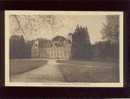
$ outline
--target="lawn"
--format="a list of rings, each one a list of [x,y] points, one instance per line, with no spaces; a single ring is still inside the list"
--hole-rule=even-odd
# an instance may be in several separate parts
[[[64,77],[67,82],[118,82],[119,80],[119,68],[118,63],[110,62],[106,62],[90,61],[78,61],[73,60],[69,61],[57,61],[60,63],[59,67]]]
[[[119,80],[119,67],[118,63],[114,62],[108,62],[90,61],[79,61],[75,60],[63,61],[57,61],[51,62],[51,60],[46,61],[48,60],[34,59],[12,59],[10,63],[11,79],[12,77],[13,81],[22,81],[27,82],[25,81],[32,82],[42,82],[46,81],[51,82],[55,81],[70,82],[118,82]],[[54,63],[57,62],[57,64]]]
[[[46,60],[42,60],[38,59],[40,60],[30,59],[11,59],[10,64],[10,74],[12,75],[26,72],[39,67],[47,63],[47,61]]]

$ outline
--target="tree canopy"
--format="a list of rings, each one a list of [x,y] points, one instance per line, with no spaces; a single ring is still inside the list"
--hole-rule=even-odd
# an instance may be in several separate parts
[[[107,15],[106,18],[106,23],[103,23],[103,27],[104,26],[101,32],[102,32],[103,36],[103,39],[110,41],[113,43],[118,43],[119,39],[119,16],[117,15]]]
[[[77,26],[73,34],[72,39],[72,58],[75,59],[89,59],[91,56],[91,46],[88,32],[87,27],[83,27],[78,25]]]

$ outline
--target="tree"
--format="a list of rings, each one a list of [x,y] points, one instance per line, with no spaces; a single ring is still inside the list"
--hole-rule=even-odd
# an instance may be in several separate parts
[[[104,26],[101,32],[102,32],[103,36],[103,39],[111,43],[109,44],[106,43],[105,47],[106,46],[110,46],[108,47],[112,50],[109,50],[109,55],[108,55],[105,57],[111,56],[111,58],[113,58],[117,60],[119,57],[119,16],[117,15],[107,15],[106,18],[106,23],[102,25]],[[106,53],[108,52],[104,49],[106,52],[104,53]]]
[[[10,21],[11,31],[11,34],[16,34],[18,33],[24,36],[25,40],[26,38],[34,37],[34,35],[35,35],[39,36],[37,34],[41,33],[45,33],[49,31],[50,32],[55,33],[59,28],[63,27],[63,20],[58,17],[54,15],[12,15],[11,14],[10,19],[11,20],[13,21]],[[34,38],[30,38],[32,39]]]
[[[31,53],[32,41],[25,42],[24,37],[21,35],[22,36],[14,35],[10,37],[10,58],[27,58],[31,57]]]
[[[113,43],[118,43],[119,39],[119,16],[117,15],[107,15],[106,18],[106,23],[103,24],[104,27],[103,27],[102,31],[101,31],[103,35],[103,39],[110,41]]]
[[[26,56],[25,52],[26,50],[25,46],[25,42],[23,36],[13,35],[15,36],[11,36],[10,41],[10,54],[11,58],[21,58]]]
[[[18,53],[17,49],[16,49],[18,45],[16,44],[18,39],[20,38],[17,36],[11,36],[10,39],[10,58],[15,58],[18,54]]]
[[[91,57],[91,46],[88,32],[87,27],[82,27],[78,25],[77,26],[72,36],[72,58],[75,59],[90,59]]]

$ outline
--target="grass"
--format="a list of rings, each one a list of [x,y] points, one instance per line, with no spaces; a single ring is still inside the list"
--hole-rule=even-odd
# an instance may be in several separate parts
[[[65,78],[67,82],[118,82],[119,80],[119,68],[118,63],[110,62],[103,62],[87,61],[76,61],[72,60],[74,61],[69,61],[67,62],[63,61],[61,62],[60,60],[60,64],[59,67],[64,76],[64,78]]]
[[[63,60],[57,60],[58,63],[62,63],[67,64],[65,63],[70,64],[76,64],[77,66],[80,65],[91,65],[89,66],[93,65],[91,66],[98,66],[96,65],[100,66],[99,65],[103,66],[101,65],[105,66],[109,66],[110,64],[110,66],[115,64],[116,63],[118,64],[118,62],[113,62],[111,61],[112,62],[106,61],[95,61],[89,60],[91,61],[78,60],[65,60],[67,61]]]
[[[47,63],[47,61],[45,60],[40,60],[26,59],[11,59],[10,64],[10,71],[11,75],[12,75],[20,73],[26,72],[33,69],[37,68]]]
[[[50,76],[51,78],[56,74],[57,76],[57,72],[53,73],[53,75],[48,75],[51,74],[46,72],[54,72],[54,70],[59,71],[65,81],[64,82],[98,82],[118,82],[119,80],[119,64],[115,62],[109,62],[91,61],[83,61],[71,60],[67,61],[59,60],[56,62],[60,63],[55,66],[53,66],[49,67],[50,64],[47,63],[47,60],[43,60],[37,59],[38,60],[32,59],[12,59],[10,63],[11,69],[10,67],[11,73],[12,75],[16,74],[16,75],[20,73],[21,74],[25,72],[31,71],[32,69],[36,69],[37,67],[37,73],[38,71],[40,75],[35,76],[36,72],[35,74],[36,71],[31,74],[33,75],[26,75],[26,77],[25,82],[27,78],[28,79],[29,76],[33,76],[36,80],[37,81],[44,81],[44,79],[48,79]],[[50,79],[48,80],[53,82],[53,80],[58,81],[60,80],[58,79]],[[40,66],[44,68],[44,72],[43,74],[43,70],[41,70]],[[43,76],[44,73],[47,73],[46,76]],[[39,78],[40,76],[41,74],[41,78]],[[21,80],[23,79],[21,78],[20,78]],[[19,75],[18,78],[20,77]]]

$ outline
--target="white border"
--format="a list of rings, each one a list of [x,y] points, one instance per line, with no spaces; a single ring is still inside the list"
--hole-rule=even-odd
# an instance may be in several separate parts
[[[123,29],[123,11],[39,11],[19,10],[20,11],[16,10],[6,10],[5,13],[5,86],[22,86],[26,87],[24,86],[33,87],[31,86],[36,87],[124,87],[123,80],[123,68],[124,70],[123,64],[124,66],[123,54],[124,50],[122,49],[124,48],[123,45],[123,38],[124,34]],[[11,82],[9,81],[10,77],[9,72],[9,15],[12,15],[10,14],[22,15],[20,14],[29,15],[38,15],[36,14],[45,15],[53,15],[51,14],[56,15],[119,15],[120,17],[120,27],[119,42],[120,46],[119,49],[120,56],[119,54],[119,62],[120,76],[119,74],[120,78],[120,81],[117,83],[29,83]]]

